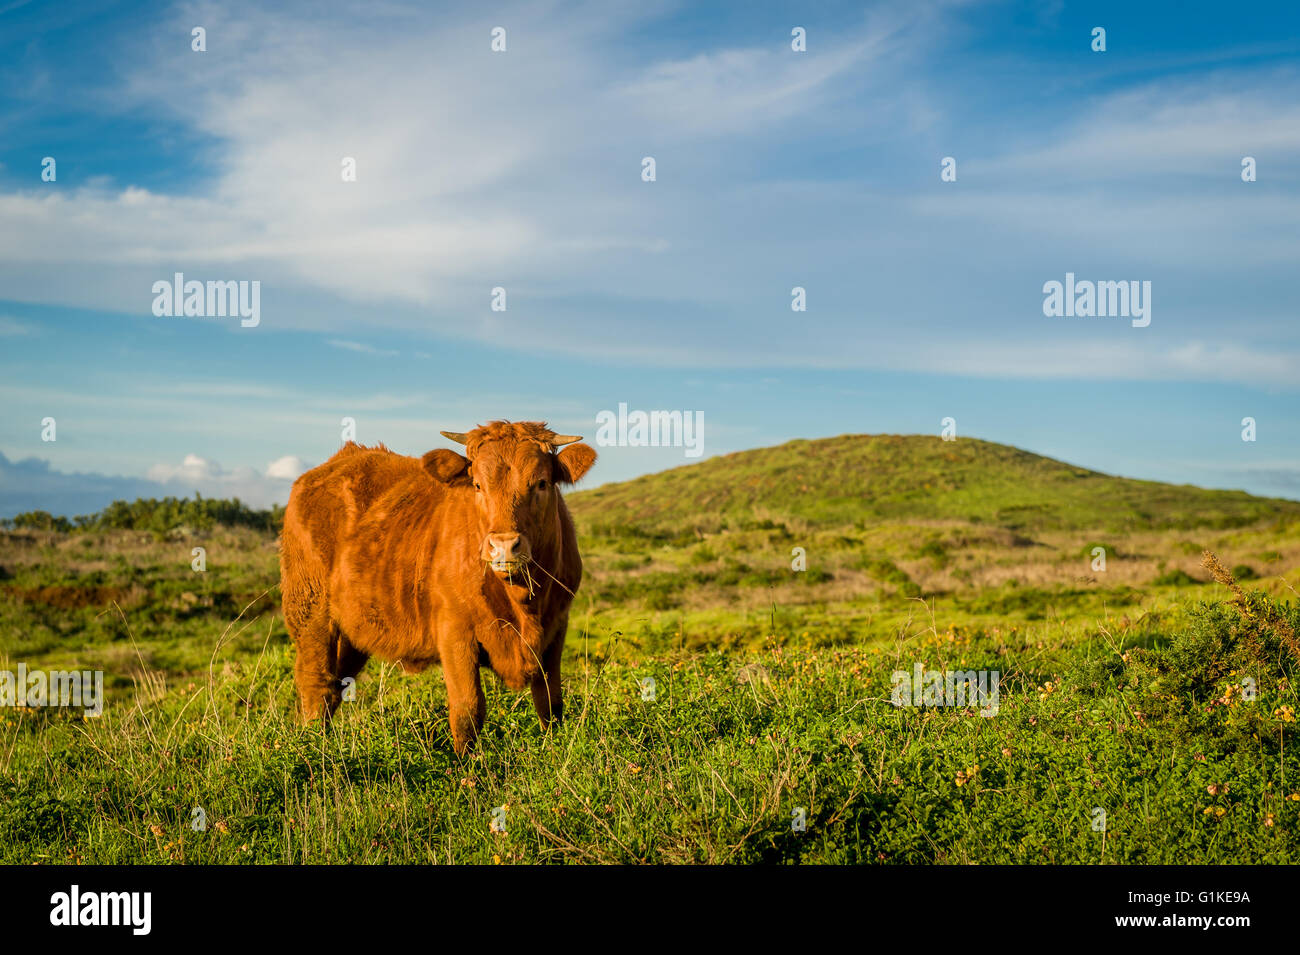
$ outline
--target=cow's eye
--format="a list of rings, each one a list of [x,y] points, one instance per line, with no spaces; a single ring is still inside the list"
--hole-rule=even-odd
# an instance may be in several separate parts
[[[477,491],[481,491],[481,485],[476,480],[473,484],[474,489]]]
[[[535,486],[537,490],[541,491],[545,491],[549,486],[549,482],[545,479],[540,479]]]

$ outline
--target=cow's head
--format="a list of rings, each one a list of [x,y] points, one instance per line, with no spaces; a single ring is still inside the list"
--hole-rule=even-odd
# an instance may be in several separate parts
[[[424,466],[437,481],[472,486],[485,535],[480,546],[480,556],[499,576],[508,577],[521,573],[532,558],[533,546],[556,534],[556,514],[559,500],[558,485],[575,483],[590,469],[597,454],[577,436],[555,434],[544,423],[494,421],[468,433],[440,432],[447,438],[465,446],[465,455],[441,448],[424,455]]]

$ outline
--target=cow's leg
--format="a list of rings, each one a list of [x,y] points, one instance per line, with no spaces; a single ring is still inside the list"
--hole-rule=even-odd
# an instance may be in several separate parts
[[[324,585],[325,572],[309,546],[294,530],[292,522],[288,522],[281,542],[281,585],[282,609],[285,625],[296,649],[295,678],[301,716],[306,721],[328,717],[331,710],[329,699],[332,685],[335,652],[328,612],[328,595]]]
[[[544,729],[552,723],[561,721],[563,717],[563,704],[561,686],[561,661],[565,629],[562,624],[558,636],[552,639],[542,656],[543,670],[532,680],[531,689],[534,704]]]
[[[462,645],[443,652],[442,661],[449,706],[449,718],[455,752],[463,756],[477,737],[484,723],[486,704],[479,673],[477,645],[466,639]]]
[[[337,633],[323,611],[312,616],[292,634],[296,645],[295,681],[298,692],[302,718],[308,722],[317,719],[328,720],[341,700],[341,692],[335,673]]]

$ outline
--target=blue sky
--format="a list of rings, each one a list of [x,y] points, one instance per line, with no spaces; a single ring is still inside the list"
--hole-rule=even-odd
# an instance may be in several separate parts
[[[285,498],[292,476],[337,450],[343,416],[356,418],[358,439],[418,454],[489,418],[548,419],[558,430],[594,436],[596,414],[619,406],[702,412],[705,455],[846,432],[937,433],[950,415],[960,435],[1001,441],[1112,473],[1300,498],[1300,331],[1294,286],[1300,270],[1300,10],[1291,4],[1088,3],[636,4],[405,5],[40,3],[0,2],[0,516],[36,507],[78,514],[136,494],[236,494],[260,505]],[[1070,272],[1082,279],[1151,281],[1151,320],[1045,317],[1042,286]],[[154,316],[152,285],[180,271],[189,279],[261,282],[261,321]],[[603,448],[592,484],[687,463],[681,448]],[[792,287],[807,289],[807,312],[790,311]],[[956,158],[957,181],[941,182],[940,160]],[[492,27],[506,28],[507,51],[491,52]],[[1242,157],[1255,157],[1258,181],[1242,182]],[[508,310],[491,311],[491,289],[506,288]],[[790,50],[794,26],[806,28],[807,52]],[[356,158],[357,181],[342,182],[342,157]],[[1257,419],[1257,441],[1240,440],[1245,416]],[[206,29],[207,52],[191,50],[193,27]],[[43,157],[56,158],[57,180],[41,181]],[[656,181],[642,181],[642,157],[656,158]],[[42,441],[43,418],[57,420],[57,441]],[[1090,49],[1096,26],[1106,28],[1106,52]]]

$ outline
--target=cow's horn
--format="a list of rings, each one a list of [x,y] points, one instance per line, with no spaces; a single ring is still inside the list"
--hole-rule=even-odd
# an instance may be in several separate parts
[[[582,436],[564,435],[557,435],[549,442],[553,447],[557,448],[583,440]]]
[[[460,433],[445,431],[440,431],[441,435],[454,442],[463,445],[467,444],[468,436],[466,433]]]

